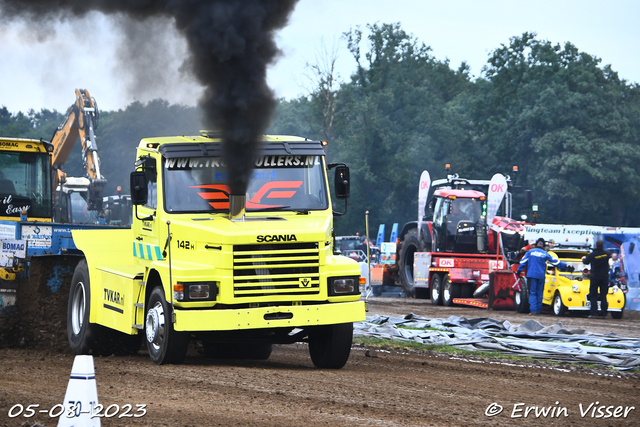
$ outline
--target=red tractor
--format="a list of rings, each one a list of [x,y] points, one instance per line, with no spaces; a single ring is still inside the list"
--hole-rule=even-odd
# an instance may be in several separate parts
[[[404,225],[398,240],[396,264],[384,272],[388,283],[392,277],[401,286],[407,296],[421,298],[430,297],[433,304],[450,305],[457,303],[477,304],[462,299],[484,297],[489,291],[490,271],[504,271],[519,258],[519,250],[524,244],[524,224],[505,217],[496,216],[490,225],[486,224],[486,196],[482,191],[466,189],[464,183],[468,181],[456,177],[458,184],[436,189],[433,196],[427,203],[428,214],[419,230],[417,220]]]

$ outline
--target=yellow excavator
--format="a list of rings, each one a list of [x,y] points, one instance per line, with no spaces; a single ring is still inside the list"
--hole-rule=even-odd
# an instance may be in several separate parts
[[[52,187],[55,193],[54,216],[54,222],[77,222],[71,216],[74,210],[82,212],[84,217],[93,211],[96,217],[103,208],[103,191],[106,181],[100,170],[100,161],[98,156],[95,132],[98,126],[99,113],[96,102],[87,89],[76,89],[76,98],[74,104],[68,109],[66,119],[53,134],[51,141],[53,148],[51,159],[52,169]],[[79,138],[82,145],[82,158],[86,179],[68,178],[62,168]],[[85,183],[81,186],[77,185],[80,180]]]

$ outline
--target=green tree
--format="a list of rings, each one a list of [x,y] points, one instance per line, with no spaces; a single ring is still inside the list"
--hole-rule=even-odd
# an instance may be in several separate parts
[[[128,195],[129,175],[134,170],[135,154],[136,148],[142,138],[179,135],[198,135],[203,128],[201,117],[201,112],[198,108],[172,104],[164,100],[156,99],[146,103],[135,102],[129,105],[123,110],[104,112],[100,118],[100,127],[96,133],[99,154],[103,173],[107,180],[105,195],[113,194],[118,186],[122,186],[124,192]]]
[[[632,213],[637,205],[640,182],[636,166],[640,157],[638,148],[640,131],[640,88],[620,79],[610,66],[600,67],[600,59],[582,52],[569,42],[562,46],[539,40],[531,33],[525,33],[520,37],[512,37],[508,46],[503,45],[492,53],[485,71],[488,84],[479,82],[472,113],[479,136],[476,144],[487,156],[476,164],[479,170],[487,170],[493,162],[504,169],[513,164],[520,165],[523,181],[534,189],[534,198],[540,205],[542,222],[630,225],[638,222]]]
[[[336,116],[333,146],[329,160],[347,162],[351,167],[352,186],[349,215],[336,222],[337,234],[351,234],[364,229],[364,211],[370,211],[370,226],[375,228],[381,223],[404,222],[417,219],[417,186],[420,174],[425,168],[433,173],[457,157],[457,147],[467,135],[457,110],[463,104],[460,100],[469,84],[468,67],[464,64],[457,70],[451,70],[448,61],[438,61],[430,53],[430,49],[402,30],[399,24],[369,25],[368,45],[369,51],[361,53],[362,32],[359,28],[346,33],[349,48],[358,65],[349,83],[342,86],[336,98]]]

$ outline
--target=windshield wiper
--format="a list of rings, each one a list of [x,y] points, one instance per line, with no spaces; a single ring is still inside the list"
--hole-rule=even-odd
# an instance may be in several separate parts
[[[262,208],[254,209],[248,209],[245,211],[249,213],[254,212],[261,212],[275,210],[283,210],[291,207],[289,206],[277,206],[275,207]]]

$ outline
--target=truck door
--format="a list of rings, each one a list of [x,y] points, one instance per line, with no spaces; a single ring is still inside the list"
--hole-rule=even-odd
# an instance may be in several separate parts
[[[134,215],[132,227],[134,232],[135,240],[133,243],[133,253],[134,257],[144,260],[162,260],[162,249],[159,244],[159,228],[161,225],[157,219],[156,210],[158,206],[158,171],[157,158],[149,156],[144,159],[142,166],[147,178],[147,202],[134,208]]]

